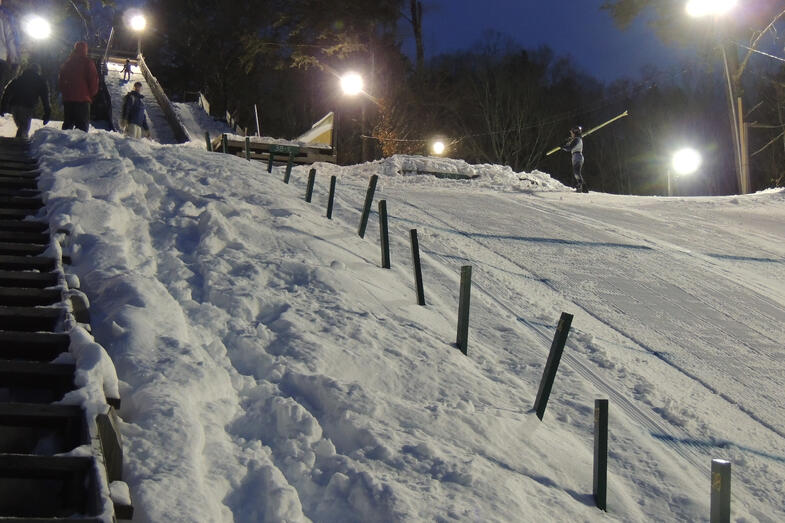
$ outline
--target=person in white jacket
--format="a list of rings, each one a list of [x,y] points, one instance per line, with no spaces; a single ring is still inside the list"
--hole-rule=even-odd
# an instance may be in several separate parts
[[[2,4],[2,0],[0,0],[0,88],[3,88],[16,74],[20,61],[20,51],[16,23],[11,13]]]

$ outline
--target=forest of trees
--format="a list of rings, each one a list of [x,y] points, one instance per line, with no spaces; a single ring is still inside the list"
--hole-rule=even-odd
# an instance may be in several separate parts
[[[757,0],[755,19],[724,28],[733,40],[717,42],[716,31],[685,29],[680,0],[613,0],[604,6],[622,29],[648,7],[657,31],[669,45],[690,45],[696,50],[692,62],[666,69],[647,65],[637,77],[604,83],[577,68],[568,58],[556,56],[549,48],[525,49],[505,35],[490,31],[466,50],[425,58],[422,40],[422,20],[437,13],[423,12],[420,0],[334,0],[328,4],[318,0],[249,0],[245,1],[147,0],[151,28],[144,35],[143,54],[173,100],[183,100],[200,91],[210,100],[214,117],[229,113],[253,133],[255,129],[254,104],[259,108],[262,135],[286,138],[299,135],[330,110],[338,115],[340,162],[348,163],[400,153],[427,154],[427,140],[436,134],[448,138],[451,156],[471,163],[505,164],[517,171],[540,169],[569,184],[569,160],[564,153],[546,157],[545,152],[563,141],[569,128],[578,123],[588,129],[628,109],[630,115],[586,139],[585,177],[592,190],[629,194],[664,194],[668,156],[678,144],[691,144],[705,153],[701,176],[679,182],[680,194],[732,194],[738,191],[720,45],[734,52],[745,66],[738,82],[746,103],[745,119],[750,122],[750,156],[753,190],[785,185],[785,64],[783,60],[785,17],[777,18],[783,6],[775,0]],[[93,46],[105,45],[109,30],[95,14],[100,0],[4,0],[9,10],[37,4],[55,6],[63,24],[70,23],[77,38],[88,38]],[[351,69],[363,73],[370,98],[348,98],[341,94],[336,75]],[[756,55],[745,61],[746,48],[735,43],[779,49],[772,58]],[[414,58],[401,50],[405,39],[416,41]],[[62,38],[63,51],[48,54],[60,59],[70,47]],[[776,22],[758,39],[771,20]],[[113,22],[123,30],[119,16]]]

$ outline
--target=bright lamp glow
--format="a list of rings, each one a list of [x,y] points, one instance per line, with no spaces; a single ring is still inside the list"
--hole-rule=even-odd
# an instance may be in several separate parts
[[[358,94],[363,91],[364,84],[361,76],[356,73],[351,72],[346,74],[341,77],[341,86],[344,93],[348,95],[353,96]]]
[[[685,148],[678,151],[673,155],[672,162],[672,167],[676,174],[681,175],[688,175],[694,173],[700,166],[702,162],[702,157],[698,152],[690,148]]]
[[[431,145],[431,150],[433,154],[438,156],[443,155],[446,149],[446,146],[444,142],[440,140],[435,140]]]
[[[738,0],[689,0],[686,5],[686,12],[693,17],[701,17],[711,15],[722,15],[728,12],[736,6]]]
[[[32,38],[36,40],[41,40],[49,38],[51,34],[51,26],[48,21],[38,16],[33,15],[26,18],[23,22],[24,31]]]
[[[138,32],[143,31],[146,27],[146,19],[142,14],[138,14],[133,16],[130,20],[130,25],[131,29]]]

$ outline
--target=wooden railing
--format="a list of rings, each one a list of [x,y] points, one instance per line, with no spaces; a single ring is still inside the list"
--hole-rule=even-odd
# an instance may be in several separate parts
[[[176,140],[180,143],[191,141],[191,137],[176,114],[174,107],[156,78],[151,73],[142,55],[138,56],[138,63],[144,77],[147,82],[149,87],[174,133]]]

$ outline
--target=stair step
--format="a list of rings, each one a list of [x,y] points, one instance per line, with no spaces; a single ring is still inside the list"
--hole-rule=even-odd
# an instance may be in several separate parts
[[[37,209],[41,208],[44,204],[40,197],[34,197],[0,196],[0,207],[8,208]]]
[[[26,178],[0,175],[0,187],[10,189],[14,188],[25,189],[37,189],[37,181],[32,178]]]
[[[0,176],[5,176],[11,178],[18,178],[28,180],[37,180],[41,173],[38,169],[9,169],[1,165],[0,166]]]
[[[9,232],[25,232],[44,233],[49,230],[49,225],[45,222],[29,220],[16,220],[0,219],[0,231]]]
[[[75,456],[38,456],[11,454],[0,454],[0,477],[5,479],[0,480],[0,516],[28,517],[67,517],[78,514],[82,516],[93,516],[99,513],[99,500],[98,481],[93,457]]]
[[[90,469],[93,465],[93,458],[82,456],[43,456],[19,454],[0,454],[0,477],[29,478],[60,478],[75,472],[83,472]]]
[[[4,148],[0,148],[0,162],[9,161],[32,162],[38,162],[29,153],[29,146],[26,150],[9,150]]]
[[[41,289],[58,285],[58,276],[56,273],[48,272],[12,271],[5,270],[0,270],[0,287],[27,288],[36,288]]]
[[[0,137],[0,150],[10,150],[14,151],[19,150],[29,150],[30,144],[29,138],[28,140],[11,137]]]
[[[0,358],[4,359],[49,362],[61,354],[68,351],[70,344],[70,338],[68,334],[60,333],[0,331]]]
[[[0,184],[0,197],[5,198],[18,197],[33,198],[37,197],[40,198],[41,192],[36,188],[14,188],[2,187]]]
[[[43,455],[48,456],[69,452],[73,449],[89,442],[84,413],[81,407],[69,405],[55,405],[28,403],[0,403],[0,453],[5,454]]]
[[[43,244],[48,244],[50,239],[49,234],[44,232],[28,231],[6,231],[0,230],[0,242],[32,243]]]
[[[62,307],[18,307],[0,306],[0,330],[8,331],[12,330],[17,332],[21,331],[28,332],[53,332],[64,315],[65,309]]]
[[[25,288],[9,287],[0,287],[0,306],[24,307],[53,305],[62,301],[62,292],[58,288],[48,289]]]
[[[34,168],[38,166],[38,161],[20,154],[2,154],[0,151],[0,166],[7,168],[14,168],[19,167],[30,168]]]
[[[48,272],[54,270],[55,266],[55,259],[51,257],[33,256],[20,256],[0,255],[0,271],[14,271],[35,270]]]
[[[32,162],[17,160],[4,160],[0,159],[0,168],[4,171],[29,171],[38,170],[39,166],[37,162]]]
[[[28,209],[8,208],[4,208],[0,207],[0,219],[7,220],[22,220],[29,216],[37,214]]]
[[[25,243],[0,241],[0,255],[25,256],[35,256],[43,254],[47,247],[47,244],[37,243]],[[1,231],[0,236],[2,236]]]
[[[13,360],[0,360],[0,393],[4,394],[6,401],[33,403],[50,403],[61,400],[65,393],[75,389],[74,381],[75,364],[58,364]]]
[[[61,518],[57,517],[47,517],[43,518],[33,517],[4,517],[0,516],[0,523],[55,523],[59,521],[65,523],[105,523],[103,519],[90,517],[65,517]],[[120,512],[115,509],[117,518],[121,520],[126,519],[132,519],[129,517],[121,517]]]
[[[72,405],[47,405],[20,403],[0,403],[0,425],[39,426],[55,426],[62,423],[63,420],[84,418],[84,411],[80,406]]]
[[[19,167],[10,167],[6,165],[0,165],[0,176],[19,178],[31,179],[35,180],[40,176],[40,172],[37,168]]]

